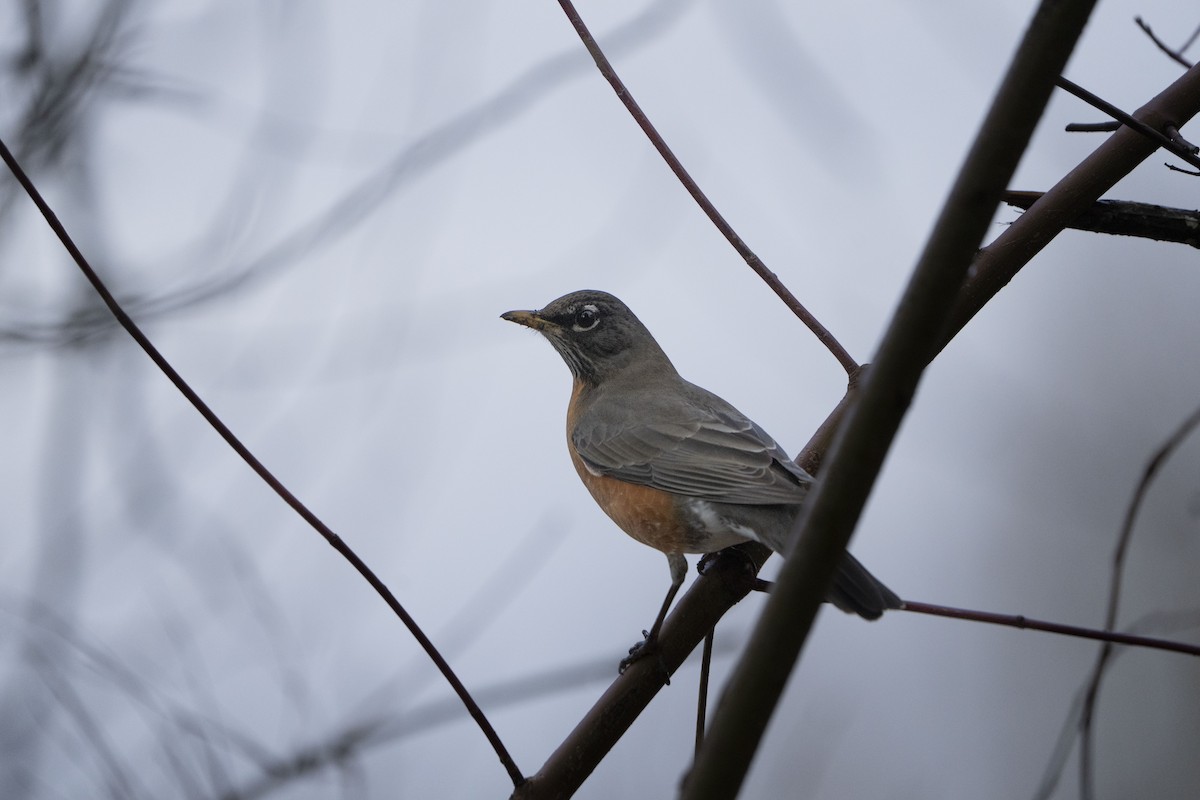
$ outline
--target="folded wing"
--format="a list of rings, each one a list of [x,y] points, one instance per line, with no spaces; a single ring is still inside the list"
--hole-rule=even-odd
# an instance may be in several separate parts
[[[719,405],[689,405],[685,418],[679,418],[677,406],[673,420],[652,415],[637,419],[615,414],[606,419],[593,419],[576,427],[572,437],[579,455],[591,472],[681,495],[724,503],[754,505],[795,504],[802,502],[813,477],[797,466],[767,433],[739,412],[718,399]]]

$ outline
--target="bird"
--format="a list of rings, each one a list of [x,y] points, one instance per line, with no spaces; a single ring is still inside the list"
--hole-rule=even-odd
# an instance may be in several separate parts
[[[684,379],[645,325],[620,299],[604,291],[582,289],[557,298],[541,309],[505,311],[500,318],[538,331],[563,358],[574,378],[565,420],[568,450],[576,472],[600,508],[630,537],[665,554],[672,582],[655,621],[630,656],[653,649],[665,617],[688,572],[685,554],[711,553],[745,541],[755,541],[786,557],[791,529],[816,478],[797,465],[765,430],[721,397]],[[827,599],[838,608],[868,620],[878,619],[886,610],[901,607],[901,599],[847,552],[841,560]]]

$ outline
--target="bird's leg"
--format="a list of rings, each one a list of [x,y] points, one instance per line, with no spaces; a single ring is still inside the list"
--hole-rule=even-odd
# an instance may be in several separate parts
[[[620,662],[619,670],[622,674],[632,663],[652,653],[657,652],[658,636],[668,611],[686,576],[688,567],[685,557],[679,553],[667,553],[667,557],[671,576],[671,584],[658,614],[649,631],[643,631],[644,640],[630,648],[629,655]]]

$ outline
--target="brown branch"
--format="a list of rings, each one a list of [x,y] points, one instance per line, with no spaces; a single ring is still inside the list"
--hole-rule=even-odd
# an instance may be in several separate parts
[[[704,193],[673,152],[631,94],[590,32],[570,0],[559,0],[560,5],[603,76],[610,84],[623,104],[672,171],[695,201],[748,265],[816,336],[826,347],[849,374],[859,366],[836,338],[801,303],[741,238]]]
[[[693,584],[663,625],[659,639],[659,658],[647,658],[634,662],[615,680],[550,756],[539,771],[512,794],[514,800],[570,797],[610,750],[663,686],[669,674],[673,674],[728,610],[750,592],[756,572],[771,552],[760,545],[739,545],[710,558],[706,571]]]
[[[525,778],[507,751],[495,730],[465,687],[434,645],[388,588],[357,554],[267,468],[216,414],[173,367],[121,306],[87,260],[4,142],[0,139],[0,157],[29,196],[71,257],[118,322],[208,423],[261,479],[353,566],[396,614],[457,694],[488,740],[517,787]]]
[[[1111,136],[1008,227],[976,257],[971,276],[963,286],[948,328],[943,337],[945,344],[1046,245],[1085,210],[1157,149],[1157,145],[1130,128],[1124,127]],[[1136,118],[1153,126],[1170,124],[1180,127],[1200,111],[1200,68],[1193,67],[1135,113]]]
[[[1161,650],[1200,657],[1200,645],[1115,631],[1112,627],[1101,630],[1029,618],[1022,615],[1010,615],[937,605],[905,600],[901,610],[924,614],[1044,632],[1105,642],[1107,651],[1113,644]]]
[[[1097,629],[1029,618],[1023,615],[1014,615],[960,608],[909,600],[905,600],[898,610],[1009,627],[1051,633],[1119,645],[1162,650],[1200,657],[1200,645],[1116,631],[1114,618],[1108,622],[1105,629]],[[774,582],[755,578],[753,591],[769,593],[774,589]],[[1200,411],[1197,411],[1191,427],[1200,424]],[[1140,493],[1144,487],[1138,487]]]
[[[1074,229],[1105,234],[1130,236],[1183,244],[1200,248],[1200,211],[1172,208],[1130,201],[1100,200],[1080,212],[1066,227]],[[1008,191],[1004,197],[1005,203],[1027,211],[1043,194],[1039,192],[1021,191]]]
[[[1200,169],[1200,159],[1196,155],[1198,148],[1194,145],[1181,138],[1174,138],[1127,113],[1060,75],[1057,82],[1060,87],[1098,109],[1108,114],[1126,126],[1133,129],[1193,166]],[[1178,134],[1177,128],[1168,121],[1164,127],[1168,126]]]
[[[1113,132],[1117,130],[1121,127],[1121,123],[1114,121],[1106,121],[1097,123],[1069,123],[1063,128],[1067,132]]]

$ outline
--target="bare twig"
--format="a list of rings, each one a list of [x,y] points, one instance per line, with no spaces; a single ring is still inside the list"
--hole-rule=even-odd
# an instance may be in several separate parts
[[[1200,657],[1200,645],[1115,631],[1114,622],[1108,622],[1105,629],[1095,629],[1030,618],[1023,615],[1014,615],[960,608],[916,601],[906,599],[899,610],[923,614],[1057,634],[1108,643],[1108,649],[1112,644],[1162,650]],[[756,578],[753,587],[754,591],[769,593],[774,590],[774,582]],[[1198,411],[1195,424],[1200,424],[1200,411]],[[1113,591],[1120,590],[1115,586]]]
[[[1099,200],[1078,214],[1067,226],[1074,229],[1113,235],[1122,235],[1183,244],[1200,248],[1200,211],[1172,208],[1130,201],[1112,200]],[[1015,207],[1027,210],[1043,195],[1039,192],[1007,191],[1004,198],[1006,203]]]
[[[1057,82],[1060,87],[1148,138],[1188,163],[1200,169],[1200,160],[1197,156],[1197,147],[1181,138],[1173,138],[1118,108],[1060,75]],[[1165,124],[1172,124],[1172,128],[1178,135],[1178,129],[1169,121]]]
[[[1200,176],[1200,170],[1189,170],[1181,168],[1169,163],[1164,162],[1163,166],[1164,166],[1170,171],[1180,172],[1181,173],[1192,176]]]
[[[525,779],[485,715],[437,649],[387,587],[355,552],[273,474],[242,442],[171,365],[124,310],[78,248],[54,213],[3,141],[0,141],[0,157],[32,200],[67,251],[119,323],[209,424],[267,485],[312,527],[362,575],[401,620],[457,694],[492,746],[517,787]]]
[[[902,610],[918,613],[1051,633],[1106,642],[1105,649],[1110,649],[1114,644],[1162,650],[1200,657],[1200,645],[1121,632],[1110,628],[1100,630],[1028,618],[1023,615],[1010,615],[964,609],[905,600]]]
[[[1147,23],[1139,16],[1135,16],[1134,21],[1159,49],[1179,64],[1186,68],[1191,68],[1194,64],[1182,56],[1182,51],[1186,49],[1196,37],[1195,32],[1185,45],[1177,51],[1171,48],[1159,39]],[[1196,30],[1200,34],[1200,27]]]
[[[1080,214],[1157,149],[1158,145],[1130,128],[1124,127],[1111,136],[1008,227],[976,257],[971,276],[962,289],[943,343],[948,343],[958,331],[1038,253]],[[1135,118],[1152,123],[1182,125],[1200,111],[1200,67],[1193,67],[1135,113]]]
[[[1063,128],[1067,132],[1113,132],[1117,130],[1121,127],[1121,123],[1114,121],[1105,121],[1107,122],[1089,123],[1069,123]]]
[[[740,237],[699,187],[635,100],[590,32],[570,0],[558,0],[561,6],[598,68],[644,133],[694,200],[750,267],[821,341],[849,374],[859,366],[836,338],[807,310],[774,273],[761,260]]]

